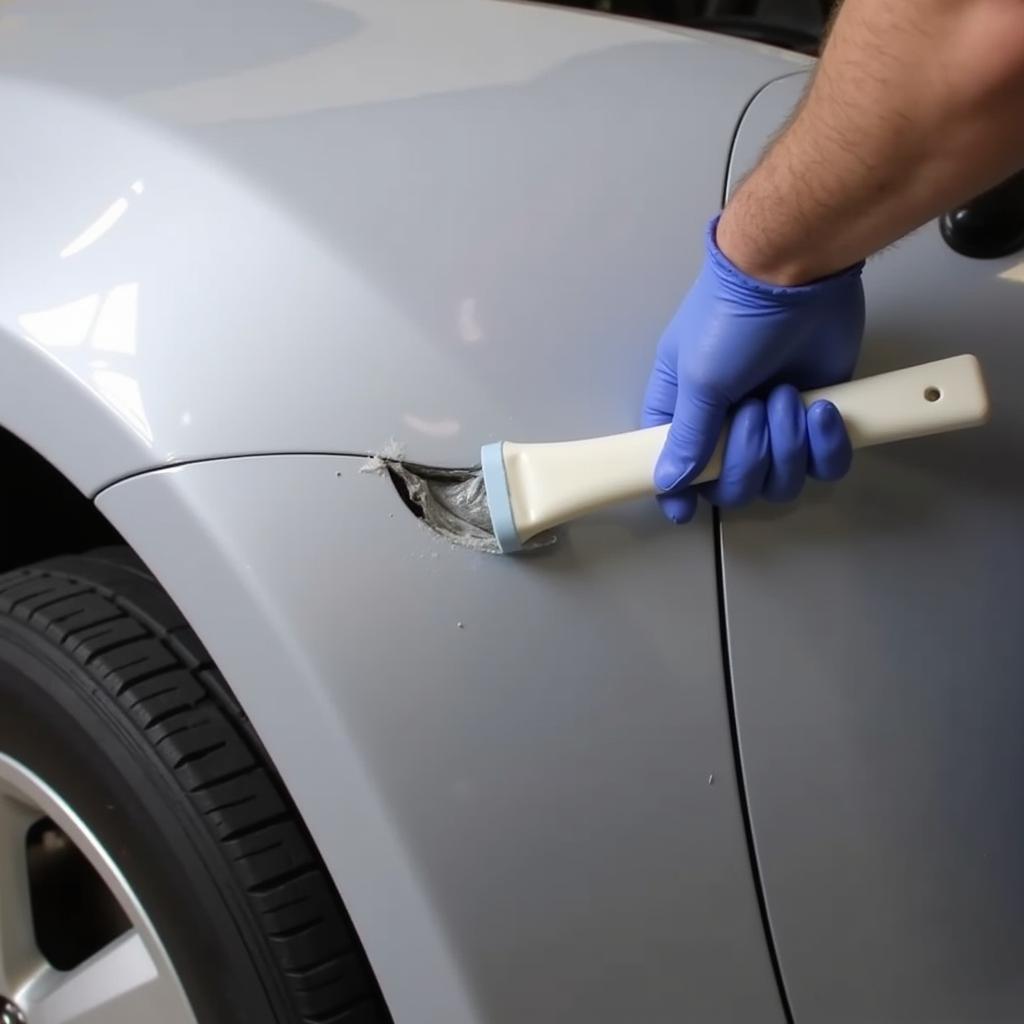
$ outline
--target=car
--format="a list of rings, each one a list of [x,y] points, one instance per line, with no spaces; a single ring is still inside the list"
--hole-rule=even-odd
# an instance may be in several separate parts
[[[0,555],[0,1019],[6,1024],[497,1024],[995,1022],[1024,1017],[1024,829],[1021,825],[1024,513],[1021,483],[1024,268],[1020,252],[976,260],[931,224],[867,266],[868,328],[859,375],[973,351],[987,372],[995,416],[986,428],[859,453],[842,484],[811,486],[798,504],[714,512],[674,529],[648,500],[601,512],[560,529],[557,544],[510,557],[464,549],[431,532],[378,456],[434,467],[473,467],[488,440],[553,441],[632,429],[656,340],[700,264],[703,227],[798,101],[814,62],[805,54],[690,28],[506,0],[179,0],[175,2],[12,0],[0,8],[0,417],[5,519]]]

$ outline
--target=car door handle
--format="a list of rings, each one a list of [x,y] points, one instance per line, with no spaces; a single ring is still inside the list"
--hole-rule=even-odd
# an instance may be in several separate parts
[[[1020,172],[969,202],[943,215],[938,223],[942,237],[953,250],[969,258],[992,259],[1008,256],[1024,248],[1024,172]]]

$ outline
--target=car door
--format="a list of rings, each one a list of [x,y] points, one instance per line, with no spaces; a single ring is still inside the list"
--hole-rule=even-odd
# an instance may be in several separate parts
[[[837,486],[811,485],[800,504],[727,513],[721,523],[730,669],[755,850],[785,989],[797,1024],[1012,1021],[1024,1019],[1024,824],[1021,789],[1024,773],[1024,490],[1020,475],[1024,412],[1017,392],[1024,379],[1024,266],[1021,255],[993,261],[969,260],[952,252],[933,223],[870,262],[865,275],[869,321],[858,374],[868,374],[971,351],[980,356],[991,388],[994,416],[984,429],[860,452],[848,479]],[[749,109],[738,134],[729,183],[734,185],[798,99],[804,74],[768,86]]]

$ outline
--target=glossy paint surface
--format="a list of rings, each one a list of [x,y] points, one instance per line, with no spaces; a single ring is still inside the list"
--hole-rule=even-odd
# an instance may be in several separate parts
[[[1024,496],[1019,469],[1024,441],[1024,410],[1018,392],[1024,376],[1024,265],[1017,259],[973,262],[950,251],[934,223],[868,264],[865,279],[869,326],[859,373],[872,373],[965,352],[974,352],[985,366],[994,410],[991,424],[978,430],[857,453],[851,477],[836,487],[811,486],[796,507],[753,509],[724,517],[724,550],[729,636],[742,758],[759,863],[785,986],[797,1021],[833,1024],[966,1022],[986,1024],[1024,1019],[1024,819],[1020,813],[1024,722]],[[739,133],[732,180],[746,168],[795,101],[801,84],[798,79],[770,86],[753,105]]]
[[[508,558],[455,549],[429,532],[409,513],[386,478],[360,472],[361,459],[323,456],[278,456],[210,462],[137,476],[101,492],[97,503],[153,568],[209,647],[267,746],[338,884],[398,1024],[592,1024],[783,1021],[755,894],[738,795],[725,691],[708,518],[686,531],[668,529],[649,503],[582,521],[554,549]]]
[[[731,137],[748,98],[766,81],[793,68],[785,54],[635,22],[490,0],[197,0],[155,5],[125,0],[15,0],[0,5],[0,224],[0,419],[90,494],[168,588],[219,663],[278,766],[345,898],[398,1024],[471,1024],[782,1019],[743,832],[723,680],[709,519],[674,533],[650,505],[583,524],[556,551],[523,563],[450,550],[418,526],[385,480],[358,474],[360,459],[307,455],[236,459],[160,471],[170,463],[263,452],[368,452],[394,438],[419,462],[471,464],[484,440],[570,438],[634,427],[650,352],[700,260],[701,227],[719,202]]]
[[[377,450],[392,436],[423,463],[470,464],[488,439],[552,440],[634,427],[647,357],[700,259],[701,226],[718,204],[731,136],[747,98],[764,82],[794,66],[781,52],[632,21],[494,0],[186,0],[142,5],[133,0],[9,0],[0,6],[0,225],[0,420],[58,464],[87,492],[129,473],[178,461],[251,452]]]

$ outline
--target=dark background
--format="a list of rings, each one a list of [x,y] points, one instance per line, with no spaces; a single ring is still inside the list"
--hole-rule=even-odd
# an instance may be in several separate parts
[[[813,54],[817,51],[834,0],[541,0],[560,5],[652,19],[674,24],[725,32]]]

